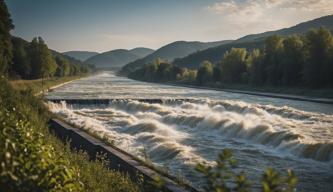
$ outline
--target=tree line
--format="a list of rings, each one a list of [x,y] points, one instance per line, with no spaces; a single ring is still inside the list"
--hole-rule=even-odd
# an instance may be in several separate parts
[[[93,66],[74,59],[56,52],[49,49],[44,40],[40,37],[33,38],[32,42],[28,42],[23,39],[11,36],[10,32],[14,27],[8,11],[4,1],[0,1],[0,75],[4,75],[10,78],[34,79],[43,78],[47,78],[55,76],[59,77],[83,74],[94,70]]]
[[[135,79],[149,81],[157,82],[161,82],[180,81],[189,83],[194,82],[197,76],[197,72],[196,70],[192,70],[185,68],[181,68],[172,64],[167,62],[160,59],[157,59],[154,63],[146,64],[142,67],[135,71],[129,74],[129,77]]]
[[[86,64],[82,62],[56,52],[49,49],[44,41],[41,37],[35,38],[29,43],[24,40],[19,38],[14,37],[12,38],[13,52],[13,59],[10,67],[8,72],[11,77],[17,77],[25,79],[32,79],[53,77],[54,76],[59,77],[77,75],[84,73],[87,73],[93,70],[93,66]]]
[[[196,70],[192,70],[178,67],[166,62],[159,60],[154,63],[148,64],[129,75],[131,78],[149,81],[165,82],[170,81],[180,81],[186,83],[209,86],[216,86],[226,84],[247,84],[255,86],[286,86],[299,87],[322,88],[333,87],[333,37],[330,31],[322,27],[308,31],[305,35],[293,35],[285,37],[275,35],[267,38],[263,49],[255,49],[250,52],[243,48],[233,48],[224,53],[223,59],[220,62],[213,64],[209,61],[203,61],[200,67]]]

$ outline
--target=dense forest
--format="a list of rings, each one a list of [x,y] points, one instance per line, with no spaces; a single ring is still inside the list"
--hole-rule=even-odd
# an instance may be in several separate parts
[[[209,61],[202,61],[201,66],[197,69],[190,69],[179,67],[170,63],[158,60],[153,63],[147,64],[143,67],[130,74],[129,77],[140,80],[160,82],[179,82],[207,86],[219,86],[225,84],[244,84],[256,86],[280,86],[297,87],[320,88],[333,88],[333,37],[330,31],[323,27],[309,31],[304,35],[293,35],[285,37],[275,35],[268,37],[265,41],[264,48],[249,51],[245,48],[232,48],[226,52],[220,62],[214,64]]]
[[[94,70],[93,66],[74,59],[56,52],[49,49],[44,40],[40,37],[36,37],[30,42],[25,41],[23,39],[11,36],[10,32],[14,27],[7,9],[5,3],[1,0],[0,11],[1,16],[0,19],[0,30],[1,34],[0,39],[0,74],[4,75],[12,79],[32,79],[47,78],[55,76],[59,77],[83,74]]]

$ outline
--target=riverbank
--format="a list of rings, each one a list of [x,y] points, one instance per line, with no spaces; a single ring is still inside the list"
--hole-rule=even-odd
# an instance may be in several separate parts
[[[80,77],[69,77],[71,78],[51,79],[45,81],[42,88],[40,80],[8,82],[7,80],[1,78],[0,95],[0,108],[1,130],[7,130],[0,133],[0,145],[3,151],[6,156],[0,155],[1,162],[6,162],[2,167],[3,173],[9,174],[1,174],[0,181],[0,188],[5,188],[11,191],[17,191],[14,189],[30,189],[33,191],[53,191],[133,191],[131,192],[140,191],[140,186],[129,179],[129,177],[116,171],[112,171],[105,167],[105,159],[101,156],[95,161],[91,161],[86,153],[82,151],[76,152],[71,150],[68,144],[65,144],[49,132],[47,123],[53,116],[39,98],[35,96],[35,93],[47,87],[55,86]],[[13,84],[18,86],[13,89]],[[33,92],[27,90],[32,88]]]
[[[39,94],[50,89],[53,89],[58,87],[75,80],[76,80],[86,76],[84,75],[79,75],[81,76],[77,76],[57,77],[52,78],[41,80],[43,79],[27,80],[14,80],[10,81],[10,83],[13,87],[15,89],[19,91],[30,90],[35,94]]]
[[[253,90],[250,90],[250,88],[238,88],[233,89],[232,87],[226,88],[209,87],[185,84],[175,83],[164,83],[162,84],[173,86],[180,86],[190,88],[202,89],[209,90],[220,91],[233,93],[237,93],[251,95],[261,96],[275,98],[288,99],[293,100],[304,101],[320,103],[329,104],[333,104],[333,98],[326,98],[322,97],[310,96],[309,94],[301,95],[292,94],[296,92],[282,93],[278,93],[279,89],[275,89],[275,91],[273,88],[269,89],[261,88],[257,88]],[[264,90],[272,90],[269,92],[264,92]]]

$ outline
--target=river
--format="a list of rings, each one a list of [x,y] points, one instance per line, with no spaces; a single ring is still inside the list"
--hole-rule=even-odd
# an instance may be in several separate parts
[[[136,81],[123,77],[116,76],[111,72],[105,72],[69,83],[47,94],[47,98],[54,99],[102,99],[111,98],[124,99],[124,101],[114,101],[107,105],[68,105],[64,102],[57,104],[49,102],[50,110],[62,116],[68,121],[96,135],[101,138],[110,140],[118,147],[134,155],[141,157],[147,156],[156,165],[163,167],[171,173],[190,182],[197,187],[202,187],[202,179],[193,171],[196,164],[200,162],[204,162],[212,164],[222,150],[226,148],[231,149],[240,166],[236,169],[243,170],[251,180],[259,180],[265,168],[272,167],[285,173],[285,169],[293,169],[300,180],[298,188],[303,191],[333,191],[333,105],[248,95],[209,90],[154,84]],[[163,104],[152,104],[134,101],[139,98],[151,98],[164,100]],[[173,100],[177,98],[194,99],[186,102]],[[259,183],[253,183],[254,187],[259,187]]]

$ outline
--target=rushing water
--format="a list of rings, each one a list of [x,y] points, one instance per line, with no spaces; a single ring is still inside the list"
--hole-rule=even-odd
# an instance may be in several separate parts
[[[213,163],[223,148],[231,148],[239,164],[239,169],[245,171],[251,180],[259,180],[264,169],[270,166],[279,170],[293,169],[299,177],[299,188],[303,191],[333,191],[333,105],[322,104],[239,94],[162,85],[139,82],[122,77],[118,77],[111,73],[106,72],[101,74],[85,78],[65,85],[49,93],[46,97],[56,99],[74,99],[117,98],[128,99],[123,101],[114,101],[107,105],[66,105],[65,101],[60,104],[49,103],[50,110],[63,116],[69,121],[100,137],[114,142],[116,146],[138,156],[148,155],[152,162],[167,169],[172,173],[188,180],[195,186],[200,186],[202,181],[193,170],[194,166],[199,162]],[[151,104],[135,101],[136,98],[160,98],[165,101],[161,104]],[[191,102],[172,100],[176,98],[193,98]]]

